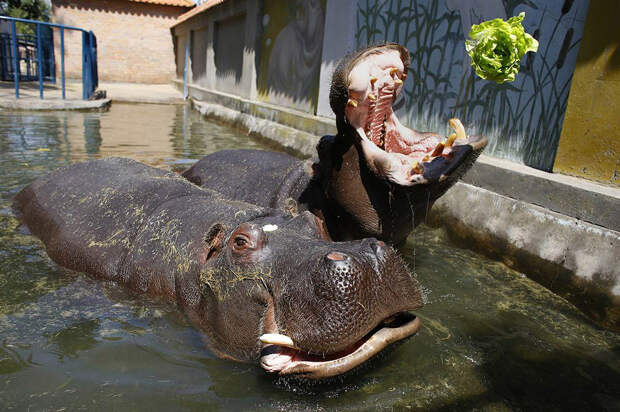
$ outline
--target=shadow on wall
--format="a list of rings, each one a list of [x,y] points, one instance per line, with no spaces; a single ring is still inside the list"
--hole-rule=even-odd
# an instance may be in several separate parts
[[[356,39],[358,47],[383,41],[392,41],[406,45],[412,54],[412,63],[403,94],[406,100],[398,113],[415,129],[447,132],[447,120],[451,117],[458,117],[464,122],[470,134],[482,134],[488,137],[490,142],[487,153],[517,161],[542,170],[551,171],[561,130],[578,49],[588,8],[588,1],[560,0],[371,0],[358,3]],[[495,18],[507,18],[523,12],[527,13],[523,27],[540,42],[539,53],[529,53],[522,61],[520,72],[515,82],[500,85],[481,79],[474,74],[464,47],[464,41],[472,24]]]
[[[620,12],[620,3],[616,3],[616,7],[599,3],[593,3],[591,12],[596,16],[602,17],[602,21],[598,21],[603,24],[603,29],[595,32],[589,33],[593,37],[586,47],[580,50],[577,62],[577,66],[585,65],[597,59],[603,54],[609,51],[612,54],[608,57],[604,70],[603,68],[604,75],[613,71],[620,69],[620,31],[617,26],[613,25]],[[606,13],[606,16],[600,16]]]
[[[258,75],[258,92],[261,100],[315,113],[317,106],[325,16],[325,0],[265,0],[263,6],[261,48]]]
[[[245,25],[246,15],[242,14],[237,16],[216,22],[214,29],[214,49],[216,74],[218,81],[225,83],[224,88],[228,91],[233,91],[236,84],[240,82],[243,68],[243,60],[245,40]],[[194,45],[193,51],[197,49]],[[195,45],[195,41],[191,43]]]

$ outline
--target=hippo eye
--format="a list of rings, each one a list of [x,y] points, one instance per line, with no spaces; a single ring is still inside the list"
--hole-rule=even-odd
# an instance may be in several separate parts
[[[248,223],[242,223],[232,235],[229,241],[229,246],[233,253],[237,254],[237,257],[251,255],[251,252],[262,249],[266,241],[264,233],[260,226]]]
[[[234,247],[236,250],[240,250],[244,249],[247,245],[248,244],[248,240],[246,237],[239,235],[235,237],[234,242]]]

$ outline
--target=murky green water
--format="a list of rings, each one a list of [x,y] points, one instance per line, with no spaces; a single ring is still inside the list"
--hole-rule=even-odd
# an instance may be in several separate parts
[[[339,384],[333,384],[317,393],[302,393],[282,387],[258,367],[217,359],[202,346],[199,332],[192,328],[175,308],[126,293],[123,289],[59,268],[48,259],[40,242],[20,229],[9,207],[12,196],[30,181],[56,167],[83,160],[114,155],[127,156],[163,168],[182,169],[205,154],[222,148],[262,146],[226,126],[206,122],[183,106],[133,105],[114,104],[108,113],[0,113],[0,408],[23,410],[259,410],[338,409],[349,410],[400,409],[575,410],[620,410],[620,336],[597,328],[569,304],[518,273],[474,253],[451,246],[440,231],[421,227],[403,250],[429,296],[427,305],[420,311],[424,329],[375,366]]]

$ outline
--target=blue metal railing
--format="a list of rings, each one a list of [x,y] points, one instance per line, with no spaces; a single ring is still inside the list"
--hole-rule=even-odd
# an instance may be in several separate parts
[[[58,28],[60,31],[60,52],[61,68],[62,98],[66,100],[64,34],[64,30],[73,30],[82,32],[82,98],[87,101],[98,85],[96,38],[93,32],[84,30],[80,28],[58,24],[18,18],[0,16],[0,20],[5,20],[10,22],[11,34],[9,47],[0,47],[0,53],[11,53],[10,59],[12,63],[13,80],[15,87],[15,97],[19,99],[20,75],[20,60],[22,60],[20,54],[20,46],[26,43],[19,41],[16,26],[16,22],[27,23],[36,25],[36,62],[38,71],[39,91],[40,98],[43,99],[44,64],[43,57],[43,50],[41,30],[41,26],[46,26],[52,28]],[[25,58],[28,66],[27,75],[30,75],[30,58]],[[7,64],[9,59],[8,58],[1,60],[3,65]],[[52,77],[55,82],[55,73]]]

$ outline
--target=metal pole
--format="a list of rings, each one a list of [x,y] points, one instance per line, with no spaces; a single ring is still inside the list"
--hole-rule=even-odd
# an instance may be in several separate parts
[[[87,81],[87,36],[86,32],[82,32],[82,84],[83,100],[88,100]]]
[[[20,98],[19,97],[19,47],[17,41],[16,28],[15,21],[11,19],[11,35],[13,46],[13,70],[14,74],[15,94],[16,99]]]
[[[64,45],[64,29],[62,26],[60,29],[60,36],[61,66],[62,88],[62,99],[64,100],[66,99],[65,84],[65,66]]]
[[[42,49],[40,28],[40,24],[36,24],[37,48],[38,73],[39,83],[39,89],[40,99],[43,99],[43,68]]]
[[[98,67],[97,48],[96,35],[91,31],[89,31],[90,38],[91,56],[92,87],[92,91],[96,90],[98,86]]]
[[[185,52],[184,67],[184,71],[183,92],[183,96],[184,100],[187,100],[188,96],[188,89],[187,80],[188,74],[189,52],[190,43],[189,45],[189,38],[186,44]]]

